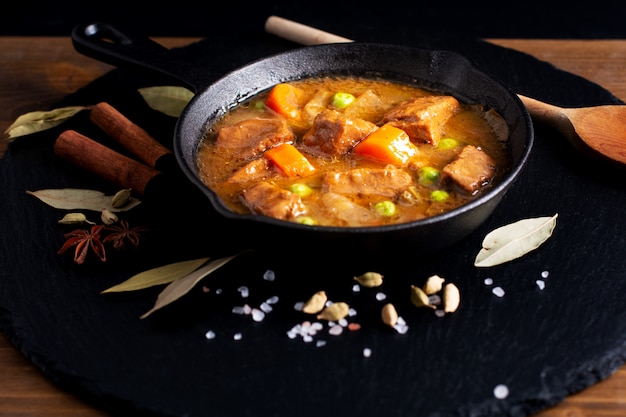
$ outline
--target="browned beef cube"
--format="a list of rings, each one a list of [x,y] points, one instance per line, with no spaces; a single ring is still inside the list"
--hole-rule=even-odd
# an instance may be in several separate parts
[[[460,104],[453,96],[425,96],[408,100],[400,104],[387,112],[383,118],[384,122],[391,124],[405,131],[413,141],[417,143],[421,142],[436,145],[441,137],[446,123],[450,117],[454,115],[460,108]]]
[[[306,213],[306,208],[302,202],[300,196],[296,194],[278,187],[267,182],[261,182],[243,191],[242,199],[245,205],[252,211],[258,214],[284,220],[291,220],[302,214]]]
[[[340,194],[377,195],[388,197],[394,197],[408,188],[413,182],[411,175],[404,171],[390,166],[386,168],[356,168],[348,171],[332,172],[326,174],[323,182],[323,191]]]
[[[480,188],[487,184],[494,175],[496,166],[492,158],[481,149],[471,145],[467,145],[461,151],[454,160],[443,168],[442,173],[442,181],[452,181],[470,194],[477,192]]]
[[[302,144],[308,148],[332,155],[340,155],[347,154],[359,141],[376,128],[375,124],[361,119],[346,117],[343,113],[333,110],[324,110],[316,116],[312,127],[303,137]]]
[[[248,160],[256,157],[260,155],[266,150],[278,144],[286,142],[292,142],[294,139],[294,134],[289,127],[286,120],[282,118],[254,118],[239,122],[221,129],[216,140],[216,147],[225,152],[232,157],[241,160]]]
[[[272,170],[271,164],[268,159],[262,157],[253,160],[247,163],[242,167],[237,170],[228,178],[227,182],[232,183],[243,183],[255,180],[260,180],[266,178],[271,174]]]

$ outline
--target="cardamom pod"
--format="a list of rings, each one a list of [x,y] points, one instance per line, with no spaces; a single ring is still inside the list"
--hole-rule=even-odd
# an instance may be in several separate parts
[[[101,214],[101,221],[106,225],[110,225],[115,223],[118,221],[118,217],[116,214],[105,208],[106,209],[102,209]]]
[[[426,294],[429,295],[435,294],[442,290],[444,279],[437,275],[432,275],[434,276],[429,277],[424,285],[423,289]]]
[[[323,309],[325,305],[327,300],[327,296],[325,291],[318,291],[305,303],[302,309],[303,312],[309,314],[315,314],[319,312]]]
[[[129,201],[132,194],[132,190],[130,188],[128,189],[123,189],[119,191],[113,195],[111,203],[114,208],[119,208],[125,206]]]
[[[382,285],[383,279],[383,275],[379,273],[375,272],[367,272],[359,276],[353,278],[361,285],[365,287],[370,287],[368,288],[377,287]]]
[[[399,317],[396,309],[394,305],[390,303],[386,303],[382,308],[381,313],[382,320],[387,326],[394,327],[397,323]]]
[[[73,212],[75,213],[67,213],[63,218],[58,221],[59,224],[69,225],[74,224],[83,224],[81,223],[96,224],[93,222],[89,221],[83,213]]]
[[[437,308],[430,304],[428,295],[421,288],[411,284],[411,292],[410,299],[413,304],[417,307],[422,307]]]
[[[443,302],[444,312],[448,313],[452,313],[456,311],[460,303],[460,292],[458,288],[452,283],[447,283],[443,290]]]
[[[330,305],[322,310],[320,314],[317,315],[317,319],[322,320],[332,321],[336,321],[340,320],[344,318],[348,315],[349,311],[349,305],[344,302],[337,302]]]

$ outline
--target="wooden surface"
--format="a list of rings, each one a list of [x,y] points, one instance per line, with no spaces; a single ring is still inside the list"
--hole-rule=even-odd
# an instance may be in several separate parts
[[[79,89],[113,68],[107,65],[83,56],[75,51],[69,38],[61,37],[46,38],[34,37],[0,37],[0,129],[3,133],[18,116],[27,112],[47,109],[63,97]],[[107,414],[86,404],[70,393],[61,390],[48,380],[14,348],[4,335],[0,334],[0,367],[2,374],[0,381],[0,417],[103,417]],[[622,100],[626,102],[626,40],[539,40],[493,39],[493,43],[525,52],[567,71],[584,77],[604,87]],[[563,402],[536,415],[538,417],[626,417],[626,364],[611,377],[567,398]],[[187,38],[155,38],[159,42],[169,47],[184,46],[194,40]],[[0,140],[0,155],[6,148],[6,140]]]

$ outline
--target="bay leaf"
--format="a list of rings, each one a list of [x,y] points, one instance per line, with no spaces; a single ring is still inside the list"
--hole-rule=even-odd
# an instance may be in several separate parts
[[[475,259],[474,265],[478,267],[488,267],[498,265],[516,259],[537,248],[547,240],[551,235],[556,225],[557,214],[551,217],[543,217],[523,219],[513,223],[497,228],[486,235],[482,243],[483,248],[480,250]]]
[[[112,203],[113,199],[113,195],[106,195],[102,192],[94,190],[71,188],[64,188],[62,189],[44,189],[36,191],[26,191],[26,193],[34,196],[43,202],[55,208],[68,210],[81,209],[90,210],[100,212],[104,209],[114,212],[128,211],[142,202],[132,196],[123,207],[114,207]]]
[[[35,133],[55,127],[71,118],[78,113],[83,110],[89,109],[89,107],[83,106],[69,106],[46,111],[35,111],[24,114],[18,117],[5,131],[9,138],[9,142],[18,137]]]
[[[139,318],[143,319],[147,317],[154,312],[168,305],[177,300],[186,294],[199,282],[205,277],[238,256],[238,254],[213,261],[183,277],[169,284],[158,296],[154,306]]]
[[[103,291],[101,293],[121,292],[134,291],[147,288],[158,285],[168,284],[185,276],[196,270],[207,262],[209,258],[198,259],[183,261],[158,267],[144,271],[133,276],[127,280]]]
[[[185,107],[193,97],[194,93],[186,88],[177,86],[157,86],[153,87],[140,88],[138,91],[149,106],[154,109],[172,117],[179,117]]]

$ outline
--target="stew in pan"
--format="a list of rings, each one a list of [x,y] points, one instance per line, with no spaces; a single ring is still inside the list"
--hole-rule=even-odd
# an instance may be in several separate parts
[[[323,77],[282,83],[241,103],[226,113],[208,132],[199,145],[197,163],[202,181],[210,188],[235,212],[257,214],[310,225],[352,227],[376,226],[413,221],[440,214],[468,203],[499,181],[511,166],[507,147],[508,129],[503,119],[495,111],[480,104],[464,103],[452,96],[438,93],[414,86],[384,80],[346,77]]]

